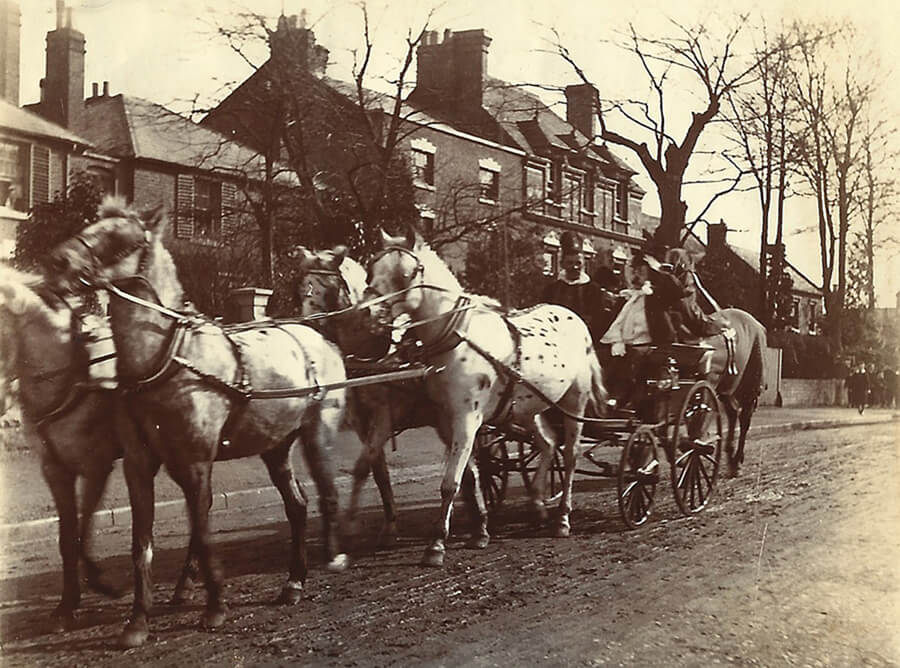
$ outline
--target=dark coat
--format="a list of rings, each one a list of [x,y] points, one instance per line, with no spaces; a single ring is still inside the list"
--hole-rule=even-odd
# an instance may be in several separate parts
[[[657,271],[650,269],[649,278],[654,292],[645,300],[649,333],[653,342],[662,345],[685,340],[702,338],[718,334],[722,329],[722,324],[704,313],[696,302],[695,289],[692,280],[686,285],[673,274],[664,270]]]
[[[576,285],[572,285],[560,280],[556,279],[544,287],[541,300],[544,303],[560,305],[568,308],[580,316],[590,330],[595,343],[600,339],[611,321],[609,317],[611,296],[592,281]]]

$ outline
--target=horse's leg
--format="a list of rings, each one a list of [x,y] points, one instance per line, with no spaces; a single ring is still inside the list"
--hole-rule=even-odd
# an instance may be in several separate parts
[[[148,618],[152,603],[152,580],[151,575],[152,553],[152,532],[154,517],[154,479],[160,465],[159,458],[147,447],[126,448],[123,464],[132,513],[132,545],[131,550],[134,572],[134,598],[131,617],[120,636],[120,643],[125,647],[137,647],[145,642],[149,634]]]
[[[355,522],[358,510],[360,493],[370,470],[379,490],[384,512],[384,522],[378,542],[382,546],[390,546],[396,543],[397,537],[396,508],[384,451],[384,446],[390,436],[391,426],[390,417],[387,408],[375,410],[372,414],[372,419],[363,437],[363,450],[357,459],[354,469],[354,478],[347,518],[350,523]]]
[[[52,453],[45,453],[41,463],[43,476],[52,494],[59,518],[59,548],[63,566],[63,589],[61,601],[53,612],[53,618],[59,630],[64,630],[70,627],[74,619],[74,612],[80,602],[78,523],[75,481],[75,475],[58,462]]]
[[[474,457],[470,457],[467,464],[467,471],[468,475],[464,475],[462,485],[463,493],[472,523],[472,534],[466,545],[470,548],[481,549],[488,547],[490,537],[488,531],[488,515],[487,508],[481,488],[480,481],[480,474]]]
[[[744,407],[739,414],[740,424],[739,440],[736,455],[735,474],[737,473],[737,469],[744,461],[744,454],[745,444],[756,402],[755,401],[750,405]]]
[[[729,474],[732,478],[737,475],[737,454],[735,448],[735,433],[738,420],[742,415],[742,412],[732,399],[731,395],[726,395],[722,397],[721,404],[724,408],[726,415],[728,424],[725,445],[728,461],[729,469]]]
[[[319,507],[323,524],[323,539],[327,569],[334,571],[342,571],[348,567],[348,557],[341,551],[338,527],[338,495],[334,480],[334,467],[330,455],[330,445],[334,437],[335,429],[325,423],[320,412],[318,417],[303,424],[300,429],[302,448],[307,466],[316,486],[319,497]]]
[[[481,415],[473,412],[456,415],[450,428],[450,437],[448,445],[448,455],[441,487],[441,511],[435,537],[425,551],[422,558],[422,565],[439,566],[443,565],[446,548],[446,541],[449,537],[452,508],[454,499],[459,489],[462,476],[472,452],[472,447],[476,433],[481,424]]]
[[[582,430],[582,422],[577,420],[566,417],[564,421],[564,437],[563,452],[565,467],[564,478],[562,484],[562,495],[559,507],[559,520],[556,533],[557,537],[568,537],[571,531],[570,520],[570,514],[573,508],[572,499],[574,476],[576,465],[577,448],[580,442]],[[587,398],[587,393],[579,396],[576,402],[574,414],[579,415],[584,415]]]
[[[168,468],[170,474],[183,490],[191,525],[191,547],[196,553],[207,592],[206,608],[200,622],[201,628],[212,629],[220,626],[224,623],[227,607],[223,598],[224,580],[221,564],[212,550],[209,523],[209,511],[212,501],[211,483],[212,461],[185,463],[176,462]]]
[[[533,446],[539,449],[538,465],[528,490],[530,497],[530,503],[535,513],[536,523],[541,526],[548,520],[548,514],[545,503],[546,495],[546,485],[550,468],[553,464],[556,445],[555,440],[555,433],[553,427],[549,424],[545,412],[535,415],[534,422],[535,426],[533,442]]]
[[[281,495],[284,504],[285,512],[291,528],[291,552],[289,564],[289,577],[276,602],[284,604],[295,604],[299,602],[308,571],[306,541],[307,501],[295,477],[291,461],[291,455],[294,438],[276,448],[260,455],[267,467],[271,480]]]
[[[112,469],[111,467],[100,471],[98,475],[85,476],[82,488],[81,509],[80,550],[81,557],[84,562],[88,586],[95,591],[104,595],[117,598],[125,593],[123,589],[115,587],[103,580],[101,569],[92,557],[93,523],[93,516],[98,506],[106,487]]]

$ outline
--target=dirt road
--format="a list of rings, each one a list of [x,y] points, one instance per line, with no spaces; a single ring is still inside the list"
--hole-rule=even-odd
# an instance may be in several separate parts
[[[225,627],[211,634],[196,630],[199,603],[181,609],[158,605],[151,642],[124,655],[113,643],[129,608],[130,597],[114,602],[87,595],[77,631],[51,636],[42,625],[57,599],[59,574],[42,572],[59,557],[36,548],[31,575],[2,582],[3,666],[120,666],[125,662],[159,666],[250,666],[286,663],[331,666],[427,665],[431,666],[598,665],[707,666],[717,664],[773,666],[888,666],[900,662],[900,455],[896,423],[758,438],[749,446],[747,464],[740,478],[723,482],[711,507],[695,518],[679,517],[665,485],[658,490],[656,519],[639,531],[624,531],[609,484],[579,480],[571,539],[561,540],[531,528],[521,493],[517,493],[494,520],[494,540],[485,551],[464,550],[461,536],[451,542],[444,570],[426,570],[417,565],[435,510],[435,489],[411,486],[405,491],[402,545],[389,553],[370,550],[379,513],[368,512],[370,531],[359,539],[353,568],[344,574],[327,574],[317,560],[302,603],[290,609],[268,605],[283,582],[287,532],[276,507],[219,523],[218,547],[227,566],[230,615]],[[155,566],[157,601],[163,602],[179,564],[184,537],[179,526],[160,530]],[[129,560],[120,556],[105,563],[124,582],[129,578]],[[101,550],[128,544],[126,533],[103,536]]]

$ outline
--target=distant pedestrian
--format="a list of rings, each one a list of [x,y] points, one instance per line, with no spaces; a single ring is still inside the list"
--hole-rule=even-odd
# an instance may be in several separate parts
[[[883,406],[887,408],[894,408],[896,403],[897,391],[897,374],[892,368],[888,367],[882,371],[884,393],[883,400]]]
[[[846,381],[846,385],[848,393],[848,402],[851,407],[855,407],[861,415],[863,413],[868,399],[869,385],[868,373],[864,364],[860,364],[848,377]]]

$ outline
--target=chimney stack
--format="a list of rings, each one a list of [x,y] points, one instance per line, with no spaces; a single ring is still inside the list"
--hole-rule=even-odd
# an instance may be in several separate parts
[[[481,111],[483,103],[484,84],[487,73],[487,53],[492,40],[483,29],[478,29],[454,32],[448,29],[443,32],[443,40],[439,41],[438,32],[427,31],[417,51],[417,81],[415,93],[424,104],[447,107],[464,114]]]
[[[77,128],[83,111],[84,103],[84,72],[85,42],[84,35],[72,27],[71,10],[66,11],[67,17],[63,27],[63,13],[65,9],[63,0],[57,0],[57,29],[48,33],[46,40],[46,70],[39,113],[46,118],[66,127]]]
[[[724,221],[720,219],[720,223],[708,223],[707,228],[707,246],[710,251],[724,249],[727,245],[726,241],[727,227]]]
[[[109,82],[107,81],[103,81],[103,85],[102,92],[103,97],[108,97],[109,95]]]
[[[596,102],[597,90],[592,84],[584,83],[565,87],[566,105],[566,121],[589,139],[593,139],[596,134]]]
[[[0,97],[14,105],[19,107],[20,59],[20,28],[21,20],[19,6],[17,0],[1,0],[0,5],[0,62],[0,71],[2,75],[0,82]]]
[[[96,98],[98,95],[98,83],[96,82],[92,82],[92,97]]]

